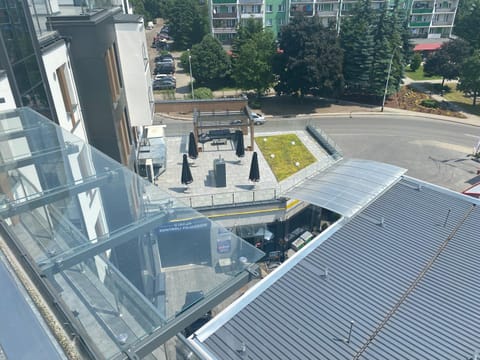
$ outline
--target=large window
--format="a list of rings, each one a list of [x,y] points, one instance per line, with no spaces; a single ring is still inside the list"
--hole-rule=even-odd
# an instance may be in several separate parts
[[[112,97],[113,102],[117,102],[119,98],[120,94],[121,84],[121,79],[119,71],[118,63],[114,45],[112,45],[107,51],[105,57],[106,64],[109,81]]]
[[[76,104],[73,103],[75,98],[73,94],[72,83],[71,85],[69,74],[65,70],[65,64],[56,70],[56,75],[59,85],[63,100],[66,113],[69,118],[73,127],[76,125],[77,120],[75,117],[75,112]]]

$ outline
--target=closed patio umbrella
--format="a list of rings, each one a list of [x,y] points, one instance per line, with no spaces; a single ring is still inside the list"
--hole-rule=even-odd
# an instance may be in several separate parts
[[[258,161],[257,152],[254,152],[252,158],[251,163],[249,176],[249,180],[253,182],[259,182],[260,178],[259,167]]]
[[[187,185],[193,182],[193,178],[189,167],[188,159],[186,154],[183,154],[182,170],[181,177],[181,183],[185,185]]]
[[[198,150],[197,146],[193,132],[190,132],[189,137],[188,153],[188,157],[192,159],[197,159],[198,155]]]
[[[245,156],[245,149],[243,135],[242,131],[238,130],[235,132],[236,142],[236,156],[240,158]]]

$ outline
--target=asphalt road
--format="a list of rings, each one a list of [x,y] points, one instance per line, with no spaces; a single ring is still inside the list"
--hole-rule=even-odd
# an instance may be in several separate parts
[[[309,123],[324,130],[341,148],[345,157],[373,160],[392,164],[408,169],[407,175],[457,191],[463,190],[480,179],[476,172],[480,168],[480,164],[472,160],[468,156],[480,139],[480,128],[473,126],[441,120],[392,114],[378,115],[351,115],[346,114],[341,116],[331,116],[313,117],[307,116],[292,118],[268,118],[267,124],[256,127],[257,134],[263,131],[277,131],[282,132],[303,129]],[[192,129],[192,121],[170,120],[163,120],[167,125],[167,136],[186,134]]]

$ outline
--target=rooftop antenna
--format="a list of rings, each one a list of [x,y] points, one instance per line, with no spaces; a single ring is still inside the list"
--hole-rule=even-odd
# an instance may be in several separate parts
[[[339,338],[335,337],[334,340],[337,341],[341,341],[348,344],[350,343],[352,331],[353,331],[354,322],[353,319],[350,323],[349,331],[348,334],[347,338]]]
[[[443,227],[446,227],[447,222],[449,218],[450,212],[451,214],[451,210],[449,207],[447,214],[447,215],[444,222]]]

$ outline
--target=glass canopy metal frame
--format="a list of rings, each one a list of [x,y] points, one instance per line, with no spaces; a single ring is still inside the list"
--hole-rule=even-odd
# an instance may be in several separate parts
[[[255,264],[264,254],[253,246],[208,219],[64,130],[31,109],[23,108],[0,114],[0,228],[23,254],[86,346],[94,357],[110,359],[144,357],[247,282]]]

